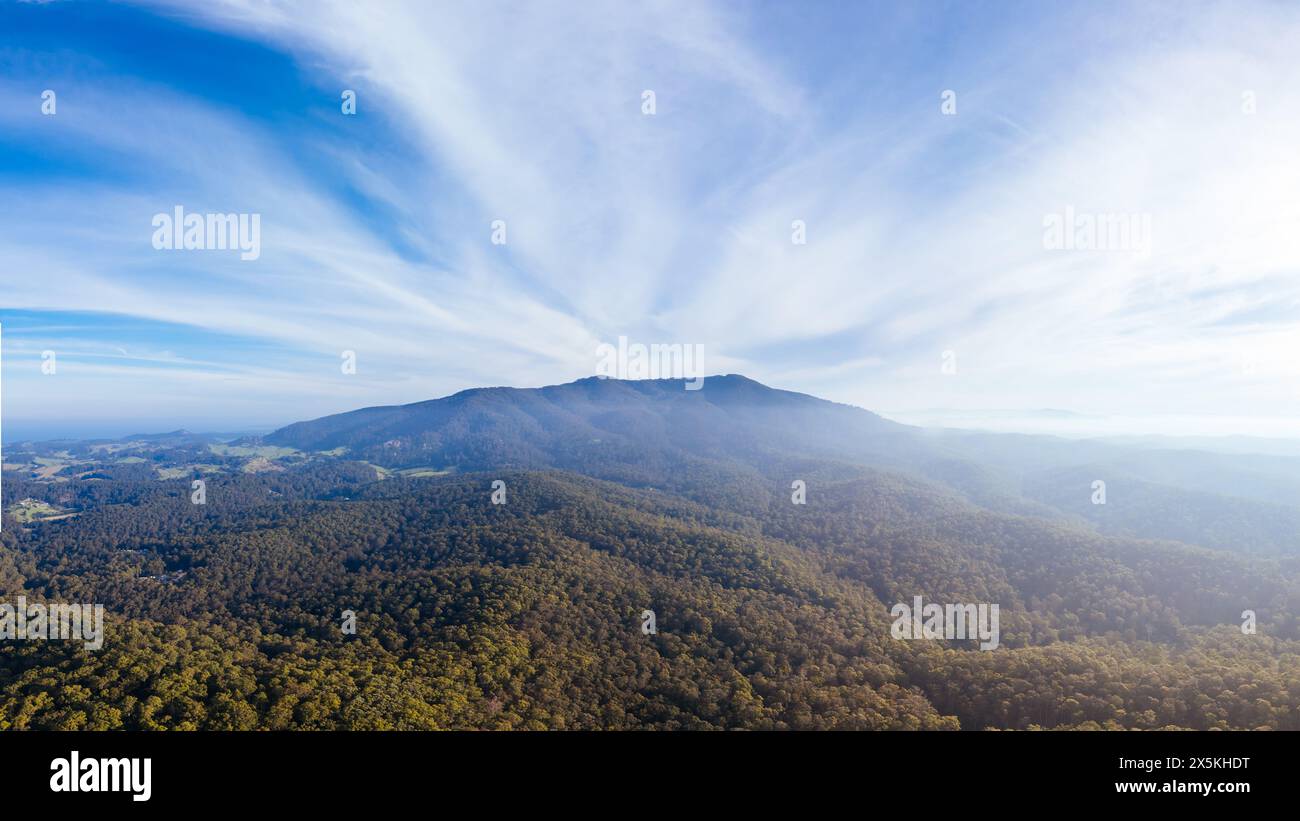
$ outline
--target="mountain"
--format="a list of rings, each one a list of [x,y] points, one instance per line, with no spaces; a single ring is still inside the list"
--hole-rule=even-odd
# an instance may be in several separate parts
[[[425,468],[439,472],[503,469],[562,469],[632,485],[665,487],[698,495],[708,489],[686,485],[686,478],[705,472],[717,481],[742,484],[758,472],[784,472],[792,479],[803,478],[810,465],[886,469],[939,483],[967,500],[994,511],[1083,521],[1103,532],[1147,538],[1166,538],[1222,549],[1272,554],[1300,554],[1300,458],[1143,447],[1045,436],[929,430],[889,421],[870,411],[764,385],[742,375],[706,377],[700,390],[687,390],[683,379],[623,381],[595,377],[539,389],[482,388],[409,405],[368,408],[290,425],[264,437],[265,444],[318,452],[344,450],[346,457],[393,469]],[[1093,481],[1108,482],[1107,505],[1093,504]]]
[[[733,375],[709,378],[698,392],[677,381],[588,380],[540,389],[487,388],[412,405],[368,409],[289,426],[257,442],[185,447],[79,448],[45,473],[9,470],[5,495],[55,505],[70,515],[31,521],[8,517],[0,534],[0,597],[102,603],[107,611],[103,651],[90,653],[68,642],[0,642],[0,728],[201,729],[631,728],[866,729],[1300,728],[1300,559],[1287,546],[1285,509],[1260,518],[1261,499],[1208,492],[1196,468],[1217,465],[1256,495],[1288,464],[1036,437],[926,431],[890,422],[868,411],[770,387]],[[918,596],[930,603],[999,605],[997,649],[967,639],[901,640],[892,633],[893,608]],[[1090,482],[1100,469],[1109,479],[1107,505],[1092,507]],[[191,481],[204,481],[205,500],[195,504]],[[1210,527],[1221,504],[1235,517]]]
[[[740,375],[707,377],[701,390],[688,390],[682,379],[624,381],[594,378],[539,389],[489,388],[467,390],[445,398],[399,406],[373,407],[291,425],[264,437],[267,444],[317,451],[346,447],[350,456],[390,467],[430,464],[463,468],[547,466],[612,459],[619,462],[638,454],[729,458],[796,449],[831,455],[847,441],[861,446],[905,428],[866,411],[793,392],[772,389]]]

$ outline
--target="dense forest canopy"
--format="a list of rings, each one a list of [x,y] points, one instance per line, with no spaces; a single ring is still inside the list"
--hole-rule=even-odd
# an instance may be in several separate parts
[[[46,443],[6,449],[0,600],[103,603],[107,614],[103,650],[60,641],[0,641],[0,728],[13,729],[845,728],[849,729],[1300,728],[1300,513],[1278,490],[1300,485],[1293,461],[974,434],[930,435],[854,408],[767,388],[742,377],[720,377],[689,393],[678,382],[590,380],[534,391],[490,389],[400,408],[377,408],[295,425],[262,439],[224,441],[185,432],[107,442]],[[938,602],[993,602],[1000,607],[1000,646],[983,652],[971,641],[900,641],[890,635],[890,608],[915,596]],[[1107,504],[1091,503],[1095,478],[1108,481]],[[1204,480],[1206,468],[1237,480],[1220,487]],[[1246,610],[1256,614],[1254,633],[1241,630]],[[646,610],[654,612],[655,632],[643,631]]]

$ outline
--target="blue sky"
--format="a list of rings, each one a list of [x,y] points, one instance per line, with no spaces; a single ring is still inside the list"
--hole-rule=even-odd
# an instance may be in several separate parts
[[[4,323],[4,436],[113,434],[180,427],[223,430],[269,426],[366,405],[416,401],[479,385],[547,385],[593,374],[602,342],[703,344],[707,372],[729,372],[898,415],[1058,408],[1115,420],[1107,432],[1300,434],[1300,59],[1300,11],[1293,4],[1025,3],[267,3],[230,1],[193,4],[0,3],[0,323]],[[179,205],[188,211],[260,214],[261,256],[248,262],[226,251],[156,251],[150,219]],[[1149,251],[1044,248],[1044,217],[1068,209],[1086,214],[1147,214],[1151,227]],[[492,245],[490,223],[505,220],[508,244]],[[357,92],[357,114],[340,112],[342,90]],[[807,224],[807,244],[790,242],[792,220]],[[57,93],[56,114],[41,113],[43,90]],[[941,112],[943,91],[956,92],[956,115]],[[42,351],[57,354],[56,373],[41,373]],[[642,114],[643,90],[655,91],[656,114]],[[345,350],[356,351],[356,374],[339,369]]]

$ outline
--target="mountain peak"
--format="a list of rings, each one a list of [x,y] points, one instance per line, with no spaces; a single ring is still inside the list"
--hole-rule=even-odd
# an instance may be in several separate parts
[[[538,388],[487,387],[464,390],[447,397],[398,406],[371,407],[287,426],[264,438],[267,443],[313,452],[345,447],[351,457],[385,465],[431,465],[474,470],[503,465],[561,466],[612,457],[613,449],[636,450],[644,459],[685,458],[690,454],[746,451],[775,435],[790,452],[833,452],[843,445],[830,431],[857,437],[904,429],[867,411],[802,394],[773,388],[740,374],[720,374],[696,380],[676,379],[632,380],[594,377]]]

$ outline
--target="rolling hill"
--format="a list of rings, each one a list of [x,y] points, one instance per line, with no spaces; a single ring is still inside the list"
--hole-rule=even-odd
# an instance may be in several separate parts
[[[534,390],[491,388],[401,407],[372,408],[299,424],[227,448],[205,473],[206,502],[194,505],[184,460],[217,458],[189,441],[138,441],[121,450],[72,447],[79,472],[51,479],[6,478],[6,492],[79,510],[75,519],[21,523],[8,519],[0,536],[0,595],[35,600],[101,602],[108,613],[102,652],[59,642],[0,643],[0,727],[15,729],[639,728],[888,729],[1300,728],[1300,562],[1284,536],[1289,509],[1274,502],[1186,487],[1197,464],[1258,465],[1199,461],[1194,451],[1159,452],[1153,461],[1115,444],[919,430],[855,408],[725,375],[690,393],[678,383],[589,380]],[[982,652],[971,639],[899,640],[891,634],[892,608],[917,596],[931,602],[998,604],[1001,616],[998,648]],[[1106,512],[1085,505],[1099,465],[1168,482],[1116,478]],[[1256,528],[1207,526],[1219,504]],[[277,465],[276,471],[248,472],[250,458]],[[644,612],[654,612],[658,630],[643,632]],[[1255,615],[1255,632],[1240,629],[1247,609]],[[418,478],[397,470],[438,468]]]

